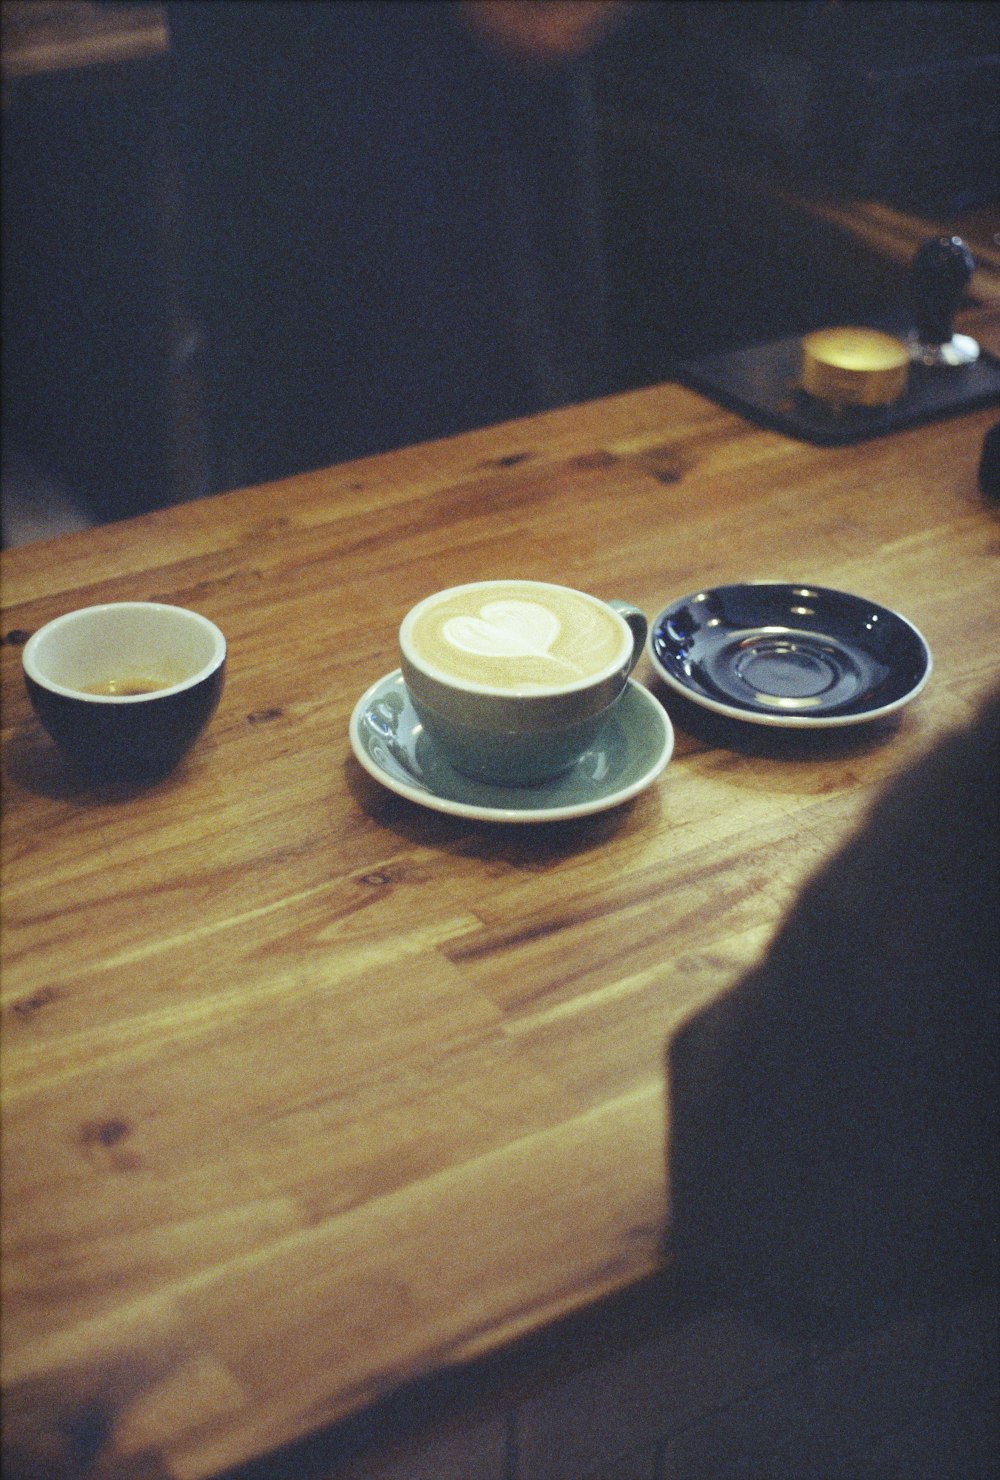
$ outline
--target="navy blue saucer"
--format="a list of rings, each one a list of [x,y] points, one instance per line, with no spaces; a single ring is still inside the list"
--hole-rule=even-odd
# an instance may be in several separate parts
[[[793,583],[755,582],[723,586],[694,593],[672,603],[651,623],[648,648],[654,667],[667,684],[692,701],[724,715],[756,724],[804,728],[856,724],[882,718],[918,695],[931,673],[932,661],[929,646],[918,630],[902,616],[865,598],[828,588]]]

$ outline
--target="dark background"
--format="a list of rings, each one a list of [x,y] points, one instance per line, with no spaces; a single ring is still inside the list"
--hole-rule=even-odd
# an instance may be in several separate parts
[[[1000,197],[997,178],[1000,71],[997,6],[962,0],[941,4],[912,0],[808,0],[663,3],[641,0],[632,19],[604,47],[595,61],[613,330],[609,391],[668,377],[673,356],[705,353],[837,322],[875,320],[906,286],[886,275],[832,262],[759,184],[828,195],[873,198],[939,220]],[[180,284],[185,245],[168,105],[166,60],[100,72],[27,79],[6,91],[3,121],[3,409],[5,458],[14,450],[83,496],[103,520],[198,495],[197,328],[187,315]]]

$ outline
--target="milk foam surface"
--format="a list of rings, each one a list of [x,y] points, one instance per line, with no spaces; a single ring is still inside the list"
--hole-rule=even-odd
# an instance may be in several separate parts
[[[428,664],[454,679],[525,693],[572,687],[628,658],[632,640],[610,608],[571,590],[514,582],[503,582],[445,592],[418,614],[408,632],[411,649]]]

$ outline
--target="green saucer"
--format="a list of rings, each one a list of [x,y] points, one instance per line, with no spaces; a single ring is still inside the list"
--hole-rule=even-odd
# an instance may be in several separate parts
[[[350,740],[356,758],[375,780],[398,794],[427,808],[468,818],[517,823],[534,823],[580,817],[620,805],[650,785],[667,765],[673,751],[673,729],[664,708],[646,689],[632,680],[594,744],[570,770],[546,782],[524,787],[507,787],[480,782],[455,771],[424,732],[413,709],[400,670],[396,670],[371,687],[356,704],[350,723]]]

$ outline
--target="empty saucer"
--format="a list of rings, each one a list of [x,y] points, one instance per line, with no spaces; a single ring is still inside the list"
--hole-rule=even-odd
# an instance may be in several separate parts
[[[525,787],[508,787],[481,782],[456,772],[424,732],[398,669],[371,687],[357,702],[350,721],[350,740],[355,756],[368,773],[389,789],[427,808],[468,818],[519,823],[533,823],[574,818],[616,807],[645,789],[665,769],[673,750],[673,726],[659,701],[633,679],[592,746],[570,770],[545,782]]]
[[[803,728],[856,724],[881,718],[906,704],[920,692],[931,673],[930,647],[917,629],[902,616],[865,598],[831,589],[793,583],[757,582],[717,587],[688,595],[665,608],[650,625],[648,648],[655,668],[669,686],[706,709],[752,723]]]

